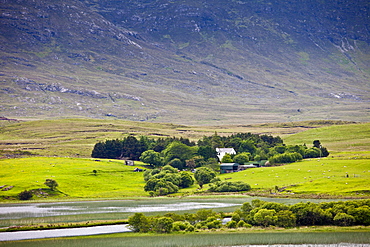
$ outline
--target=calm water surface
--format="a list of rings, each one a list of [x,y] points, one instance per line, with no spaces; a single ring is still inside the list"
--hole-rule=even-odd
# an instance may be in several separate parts
[[[82,236],[105,234],[127,232],[131,231],[126,224],[124,225],[113,225],[103,226],[87,227],[75,228],[63,229],[41,230],[24,231],[14,232],[0,232],[0,241],[11,241],[32,239],[53,238],[61,237]]]

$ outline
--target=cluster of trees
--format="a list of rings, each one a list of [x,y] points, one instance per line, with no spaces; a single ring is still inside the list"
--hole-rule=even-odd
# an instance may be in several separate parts
[[[233,214],[232,220],[237,221],[242,220],[251,225],[268,226],[273,225],[281,227],[307,226],[322,225],[337,225],[341,226],[360,225],[370,225],[370,200],[348,201],[317,203],[299,203],[289,206],[284,204],[272,202],[267,202],[256,199],[252,201],[252,204],[244,203],[240,210],[235,211]]]
[[[269,158],[269,162],[272,164],[277,163],[290,163],[301,160],[304,158],[310,158],[327,157],[329,154],[327,148],[323,147],[320,142],[319,140],[315,140],[314,142],[313,140],[313,146],[309,149],[305,144],[303,145],[292,145],[284,146],[286,145],[278,146],[274,147],[272,154]]]
[[[226,163],[233,162],[242,164],[252,160],[258,161],[263,160],[268,160],[272,163],[287,163],[297,161],[306,158],[326,157],[330,154],[325,147],[322,147],[320,141],[317,140],[313,142],[313,147],[309,148],[305,145],[285,145],[280,137],[273,137],[269,135],[262,135],[247,133],[240,133],[229,136],[220,136],[216,133],[211,136],[205,136],[196,143],[186,138],[179,138],[171,137],[154,139],[142,136],[138,139],[133,136],[129,136],[121,140],[108,140],[96,143],[92,152],[92,158],[124,158],[134,160],[140,160],[153,166],[158,168],[168,164],[180,170],[187,169],[193,169],[197,167],[209,167],[217,170],[219,160],[217,158],[216,148],[234,148],[236,155],[225,155],[221,162]]]
[[[161,169],[156,168],[151,170],[146,170],[144,173],[144,179],[146,183],[144,187],[144,190],[150,193],[150,196],[161,196],[169,194],[178,192],[179,189],[189,187],[194,184],[193,173],[186,171],[180,171],[170,165],[166,165]],[[211,169],[206,167],[200,167],[195,170],[194,177],[199,186],[202,188],[204,184],[211,183],[210,188],[207,190],[210,192],[230,192],[247,191],[251,189],[250,185],[246,183],[238,181],[234,182],[226,182],[228,181],[221,182],[219,178],[216,177],[216,173]]]
[[[189,187],[194,184],[194,180],[190,172],[184,171],[179,172],[177,169],[169,165],[165,165],[161,170],[159,169],[146,170],[144,173],[144,180],[146,181],[146,185],[144,186],[144,190],[150,192],[150,196],[161,196],[177,192],[181,188],[185,188]]]
[[[221,220],[227,216],[223,213],[217,213],[212,210],[207,210],[203,209],[194,214],[185,213],[184,215],[180,215],[172,213],[168,213],[163,216],[158,216],[148,217],[141,213],[137,213],[129,218],[129,224],[132,230],[136,232],[147,232],[168,233],[172,231],[193,231],[196,229],[215,229],[224,227],[231,228],[259,226],[263,227],[274,226],[288,228],[298,226],[331,225],[345,226],[358,225],[370,225],[370,200],[366,200],[319,203],[299,203],[292,205],[286,205],[281,203],[271,202],[267,202],[256,199],[249,203],[244,203],[241,208],[231,214],[231,220],[224,225]]]

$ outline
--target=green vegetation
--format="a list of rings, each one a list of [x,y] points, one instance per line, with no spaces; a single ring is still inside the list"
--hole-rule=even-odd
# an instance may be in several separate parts
[[[182,171],[180,172],[175,168],[169,165],[165,165],[161,170],[157,169],[145,171],[144,175],[144,179],[146,182],[144,189],[145,191],[149,191],[151,196],[161,196],[178,192],[179,188],[185,188],[189,187],[194,183],[194,179],[190,173],[186,171]]]
[[[234,212],[229,222],[225,227],[230,228],[260,226],[264,227],[273,226],[288,228],[299,226],[334,225],[344,226],[359,225],[370,226],[370,200],[346,201],[319,203],[298,203],[289,206],[285,204],[273,202],[267,202],[256,199],[250,204],[249,202],[244,203],[241,208]],[[172,231],[193,231],[196,229],[218,229],[223,227],[222,220],[226,216],[222,213],[217,213],[212,210],[203,209],[194,214],[188,214],[180,215],[172,213],[168,213],[163,216],[148,217],[141,213],[137,213],[130,217],[128,222],[133,231],[138,232],[145,232],[168,233]]]
[[[314,159],[306,159],[289,165],[251,169],[236,173],[218,175],[221,180],[227,179],[231,182],[241,181],[250,185],[252,189],[249,194],[253,195],[302,196],[307,194],[341,196],[351,196],[362,197],[367,196],[370,190],[369,179],[369,164],[370,136],[368,130],[370,124],[342,124],[318,128],[311,127],[337,123],[319,121],[315,122],[295,123],[271,125],[261,125],[253,127],[242,127],[235,126],[224,129],[210,126],[207,131],[202,127],[190,127],[175,125],[140,123],[133,123],[121,121],[81,120],[58,120],[56,121],[35,121],[11,124],[1,128],[2,148],[23,148],[30,151],[32,147],[42,147],[36,151],[45,154],[49,154],[50,150],[61,151],[60,155],[67,155],[65,151],[70,149],[73,157],[84,148],[91,154],[97,136],[110,137],[128,136],[132,130],[140,136],[144,135],[161,137],[162,133],[169,136],[177,134],[183,141],[190,137],[194,140],[201,138],[206,134],[216,142],[217,138],[213,137],[216,129],[218,138],[225,138],[234,131],[253,131],[280,133],[295,131],[301,131],[298,126],[311,126],[306,131],[283,137],[284,141],[289,145],[300,145],[318,140],[330,150],[332,154],[328,158]],[[133,172],[134,167],[125,166],[122,161],[112,161],[106,160],[96,161],[89,159],[46,157],[34,157],[22,159],[4,159],[0,160],[2,168],[0,173],[3,189],[0,193],[1,198],[17,198],[20,193],[26,190],[34,192],[33,199],[41,199],[45,196],[55,198],[117,198],[149,195],[143,190],[145,183],[141,173]],[[58,191],[52,191],[42,183],[47,179],[54,179],[59,184]],[[207,157],[213,157],[212,149],[201,145],[198,150],[198,154]],[[198,164],[208,165],[200,162],[199,156],[186,161],[186,167],[194,167]],[[180,190],[181,194],[194,194],[197,187],[193,185],[188,188]],[[2,150],[3,154],[8,153],[9,157],[18,156],[14,151]],[[203,189],[195,193],[202,193],[208,190],[209,186],[205,185]],[[281,147],[277,146],[275,151],[280,151]],[[22,151],[22,155],[29,154]],[[143,163],[135,162],[139,166]]]
[[[28,241],[4,242],[0,244],[9,247],[47,247],[52,244],[56,246],[64,247],[71,246],[82,246],[97,247],[101,246],[112,247],[118,246],[133,247],[141,246],[156,247],[169,247],[173,246],[182,247],[186,247],[190,246],[195,247],[222,246],[251,245],[293,244],[332,244],[349,243],[367,244],[369,237],[369,229],[365,227],[355,228],[316,227],[314,228],[279,230],[273,230],[247,229],[236,232],[232,230],[221,232],[216,231],[205,233],[174,234],[163,236],[163,234],[151,234],[149,235],[145,233],[119,234],[71,238],[49,239]]]
[[[147,194],[143,191],[144,183],[141,172],[134,172],[134,167],[124,165],[123,161],[102,160],[98,160],[71,158],[39,157],[31,157],[33,158],[10,159],[4,159],[0,160],[0,165],[2,168],[0,172],[2,186],[15,186],[11,189],[6,191],[0,191],[0,195],[2,199],[15,199],[18,194],[25,190],[32,190],[34,193],[34,199],[41,199],[45,197],[62,198],[109,198],[137,196],[144,196]],[[54,180],[59,184],[58,190],[53,191],[43,183],[48,179]],[[139,166],[143,163],[135,162]],[[94,169],[98,173],[93,173]]]

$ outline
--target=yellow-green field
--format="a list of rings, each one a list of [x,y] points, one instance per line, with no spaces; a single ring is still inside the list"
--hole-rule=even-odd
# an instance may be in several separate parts
[[[275,185],[279,188],[286,187],[286,191],[281,192],[280,194],[302,193],[309,194],[355,195],[370,195],[370,159],[361,159],[345,160],[328,158],[322,159],[313,159],[275,167],[255,168],[236,173],[219,175],[221,179],[232,178],[227,181],[236,181],[240,180],[249,183],[253,188],[270,189],[275,193]]]
[[[121,139],[130,135],[140,136],[143,135],[153,138],[172,136],[188,138],[194,141],[201,139],[204,135],[209,136],[217,132],[218,135],[230,135],[234,133],[245,133],[270,134],[276,136],[288,137],[293,134],[324,126],[331,125],[358,126],[354,124],[349,125],[344,122],[322,121],[313,121],[278,124],[244,125],[206,126],[188,126],[172,124],[159,123],[137,122],[117,120],[81,119],[61,119],[57,120],[42,120],[10,123],[6,122],[0,122],[0,142],[0,150],[9,151],[19,150],[26,151],[42,156],[75,157],[90,157],[94,144],[107,139]],[[370,129],[370,124],[366,124],[365,128]],[[309,144],[313,141],[309,139]]]
[[[57,188],[61,193],[57,193],[57,198],[118,198],[144,196],[148,194],[143,190],[144,182],[142,173],[133,171],[136,166],[127,166],[121,161],[114,161],[104,160],[96,161],[88,159],[35,157],[33,158],[9,159],[4,159],[0,160],[0,170],[1,186],[15,186],[10,191],[0,191],[0,197],[15,196],[22,191],[41,188],[49,188],[43,184],[47,178],[56,180],[59,185]],[[143,163],[137,162],[138,166]],[[94,175],[93,170],[98,172]]]
[[[144,135],[155,137],[166,136],[180,136],[196,140],[200,139],[204,135],[212,135],[216,130],[219,135],[229,135],[233,133],[243,132],[281,134],[286,144],[301,144],[305,143],[310,146],[313,140],[319,140],[331,153],[328,158],[307,160],[282,166],[251,169],[242,172],[220,175],[220,179],[240,180],[249,183],[253,190],[275,193],[275,187],[281,188],[286,187],[280,194],[326,194],[352,196],[369,196],[370,186],[370,123],[351,124],[320,121],[292,123],[286,124],[246,126],[224,126],[202,127],[165,124],[142,123],[123,121],[115,121],[75,119],[71,120],[56,120],[34,121],[9,124],[0,128],[0,150],[5,153],[17,150],[34,152],[41,156],[25,158],[4,158],[0,160],[0,186],[14,186],[10,191],[0,191],[0,198],[15,197],[20,191],[42,188],[48,188],[43,184],[47,178],[55,179],[59,184],[60,193],[51,198],[66,198],[70,199],[79,198],[120,198],[149,196],[143,189],[144,183],[142,173],[133,172],[134,167],[125,166],[123,161],[109,160],[94,161],[88,158],[95,143],[100,140],[121,138],[129,134]],[[189,194],[200,192],[195,184],[190,188],[179,191]],[[95,176],[93,170],[98,171]],[[137,166],[142,164],[138,162]]]

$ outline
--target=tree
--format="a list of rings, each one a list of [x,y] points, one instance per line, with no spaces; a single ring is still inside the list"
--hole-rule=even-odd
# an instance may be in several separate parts
[[[276,215],[276,211],[275,210],[261,209],[254,215],[254,217],[253,218],[256,223],[260,225],[262,225],[266,227],[270,225],[274,225],[278,218]]]
[[[142,152],[146,151],[145,143],[141,142],[140,142],[133,136],[129,136],[123,140],[123,148],[122,155],[120,156],[128,158],[132,160],[139,160],[139,158],[142,153]]]
[[[238,154],[234,156],[233,161],[236,163],[240,164],[244,164],[248,162],[249,161],[249,157],[250,153],[243,152],[243,153]]]
[[[197,148],[188,146],[180,142],[176,141],[168,145],[165,150],[161,151],[164,157],[164,163],[167,164],[172,160],[176,158],[182,161],[182,166],[177,168],[181,169],[185,168],[185,161],[190,159],[196,154]]]
[[[52,191],[54,191],[58,185],[58,184],[55,180],[51,179],[46,179],[45,183],[44,184],[49,187]]]
[[[282,210],[277,213],[277,218],[276,225],[280,227],[294,227],[296,224],[296,217],[294,213],[288,210]]]
[[[233,159],[232,159],[230,154],[226,153],[222,158],[221,162],[224,163],[232,163],[233,161]]]
[[[142,162],[147,163],[155,167],[158,167],[162,165],[162,160],[159,153],[154,151],[155,150],[148,150],[146,151],[145,151],[141,154],[140,159]]]
[[[333,220],[336,225],[343,226],[350,226],[354,224],[355,220],[355,218],[351,215],[349,215],[345,213],[338,213],[334,218]]]
[[[155,221],[154,228],[153,230],[158,233],[170,233],[173,227],[174,220],[172,218],[168,217],[160,217]]]
[[[313,143],[313,147],[315,147],[319,149],[321,148],[321,144],[319,140],[314,140]]]
[[[129,217],[128,222],[130,228],[135,232],[147,232],[149,231],[151,227],[150,220],[142,213],[135,213],[134,215]]]
[[[191,176],[189,172],[183,171],[181,172],[180,173],[180,182],[179,186],[182,188],[186,188],[189,187],[194,184],[194,180],[192,176]]]
[[[194,176],[197,182],[202,189],[203,185],[209,183],[215,176],[216,178],[216,173],[212,170],[208,168],[204,167],[200,167],[202,168],[198,168],[196,172],[195,171]]]
[[[208,160],[210,158],[215,158],[217,157],[217,153],[215,149],[214,149],[210,146],[200,146],[197,153],[205,159],[203,160]]]
[[[192,170],[196,167],[196,163],[194,158],[187,160],[186,161],[186,167],[187,167],[191,168],[189,169]]]
[[[180,159],[176,158],[172,159],[170,162],[169,161],[167,165],[171,166],[172,167],[177,169],[175,170],[181,170],[183,167],[183,163]]]

